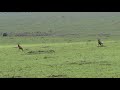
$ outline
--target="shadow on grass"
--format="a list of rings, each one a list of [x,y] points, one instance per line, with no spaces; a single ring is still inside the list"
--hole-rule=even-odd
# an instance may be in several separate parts
[[[13,76],[10,78],[24,78],[21,76]]]
[[[56,52],[53,50],[48,50],[44,51],[38,50],[40,51],[31,51],[27,52],[27,55],[31,55],[38,54],[44,54],[49,53],[47,54],[54,53]]]
[[[49,75],[51,76],[46,76],[49,78],[68,78],[67,75]]]
[[[109,62],[105,61],[91,62],[93,61],[78,61],[80,62],[76,61],[78,62],[73,62],[68,64],[75,65],[76,64],[77,65],[81,65],[92,64],[105,65],[111,65]]]
[[[99,47],[107,47],[105,46],[96,46]]]

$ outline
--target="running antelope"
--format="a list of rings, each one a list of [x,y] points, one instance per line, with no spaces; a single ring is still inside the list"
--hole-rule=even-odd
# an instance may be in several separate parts
[[[103,46],[103,42],[99,39],[98,40],[98,46]]]
[[[23,50],[23,48],[18,44],[19,51],[20,50],[24,51]]]

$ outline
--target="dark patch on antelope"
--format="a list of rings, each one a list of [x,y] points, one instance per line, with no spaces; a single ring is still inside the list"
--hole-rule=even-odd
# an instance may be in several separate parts
[[[18,47],[20,51],[21,49],[23,51],[22,45],[21,47],[18,43]]]
[[[99,38],[98,40],[98,48],[99,46],[103,47],[103,43]]]

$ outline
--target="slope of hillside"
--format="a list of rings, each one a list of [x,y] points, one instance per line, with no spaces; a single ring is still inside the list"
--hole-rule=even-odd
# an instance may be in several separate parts
[[[107,35],[107,37],[112,36],[118,37],[120,33],[120,29],[119,31],[120,25],[120,13],[118,12],[18,12],[6,12],[2,13],[1,11],[0,16],[0,33],[7,32],[13,32],[17,33],[22,32],[22,33],[27,32],[51,32],[51,35],[56,37],[57,36],[62,36],[69,37],[67,36],[80,37],[94,37],[94,38],[99,36],[100,35]]]

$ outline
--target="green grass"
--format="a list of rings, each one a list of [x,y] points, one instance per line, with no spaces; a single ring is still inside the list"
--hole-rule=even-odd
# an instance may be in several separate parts
[[[18,78],[16,77],[30,78],[28,77],[35,78],[55,78],[53,77],[61,78],[59,77],[66,78],[102,78],[100,77],[107,78],[113,78],[120,77],[120,73],[119,69],[120,63],[119,59],[120,57],[120,51],[119,53],[120,46],[115,46],[119,44],[120,44],[119,42],[110,41],[106,41],[105,46],[107,47],[98,47],[96,46],[96,42],[92,42],[86,43],[87,42],[67,43],[61,43],[41,44],[28,44],[30,45],[24,44],[23,46],[25,50],[24,51],[24,52],[18,50],[18,48],[14,48],[15,46],[16,45],[12,45],[0,46],[0,51],[1,55],[0,60],[0,77],[7,77],[11,78],[14,77]],[[56,52],[48,53],[47,52],[41,53],[30,53],[30,54],[27,52],[33,51],[37,52],[38,51],[50,51],[48,50],[53,50]]]
[[[78,42],[82,40],[83,41],[92,40],[94,41],[99,37],[105,40],[119,40],[120,36],[120,29],[119,31],[120,25],[120,13],[118,12],[96,12],[69,12],[67,13],[63,12],[59,13],[57,12],[55,13],[51,12],[42,13],[44,12],[38,13],[39,12],[30,13],[26,13],[22,12],[20,13],[0,13],[0,35],[2,38],[2,33],[6,32],[10,33],[10,32],[14,33],[35,32],[44,32],[49,33],[50,29],[51,31],[52,36],[49,36],[48,38],[50,42],[53,42],[52,40],[55,38],[57,38],[55,42],[61,42],[67,40],[73,40],[70,42]],[[16,39],[16,37],[10,41],[14,41],[13,43],[21,42],[22,43],[31,43],[31,40],[33,44],[34,43],[37,43],[42,40],[43,42],[46,40],[40,39],[44,36],[40,36],[40,37],[31,37],[26,37],[25,40],[18,37],[18,39]],[[11,42],[6,39],[1,38],[3,39],[1,40],[0,41],[1,42],[0,44],[4,43],[6,44],[10,43],[11,44]],[[105,34],[101,36],[97,35],[100,34],[100,33]],[[62,16],[65,16],[63,19]],[[32,40],[36,40],[33,42]],[[4,41],[5,39],[6,41],[6,42]],[[46,38],[45,36],[44,38]],[[52,39],[49,39],[50,38]]]
[[[120,25],[120,13],[106,12],[93,13],[87,12],[81,12],[75,13],[71,12],[67,13],[63,12],[59,13],[48,13],[50,12],[42,13],[26,13],[0,13],[0,77],[3,78],[119,78],[120,76],[120,49],[120,29],[119,31]],[[48,36],[28,36],[20,37],[12,36],[2,37],[2,33],[6,32],[10,33],[11,32],[19,33],[30,32],[48,32],[51,30],[52,35]],[[104,43],[105,47],[97,47],[97,38],[101,38]],[[17,48],[18,42],[24,48],[23,52]],[[102,33],[102,35],[98,34]],[[64,16],[64,18],[61,17]]]

